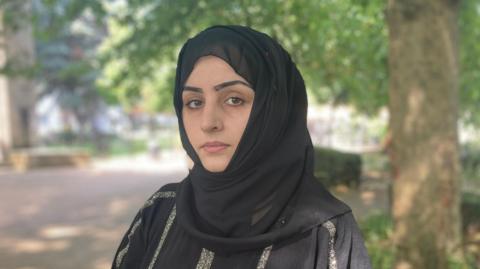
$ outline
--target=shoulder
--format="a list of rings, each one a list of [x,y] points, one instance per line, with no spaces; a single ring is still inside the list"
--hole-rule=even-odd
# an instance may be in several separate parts
[[[352,212],[347,212],[328,220],[321,225],[321,229],[324,232],[320,232],[318,239],[322,241],[324,245],[324,249],[328,249],[328,262],[330,266],[336,265],[336,268],[367,269],[371,269],[371,265],[367,250],[366,249],[363,237]],[[322,256],[322,253],[317,254]]]
[[[163,216],[163,215],[168,214],[175,203],[176,193],[177,187],[180,183],[170,183],[161,187],[148,198],[140,209],[139,214],[146,222],[152,223],[156,219]]]
[[[112,268],[138,268],[141,263],[144,256],[144,251],[150,243],[151,239],[157,237],[158,229],[165,221],[165,217],[171,209],[173,203],[176,195],[176,190],[178,183],[171,183],[163,186],[150,196],[139,210],[128,230],[125,234],[117,251]]]
[[[170,183],[163,186],[153,194],[150,197],[146,202],[145,205],[148,206],[160,199],[176,198],[176,193],[177,187],[180,183]]]
[[[337,238],[340,234],[351,233],[355,233],[359,231],[358,225],[351,210],[342,214],[336,216],[326,221],[321,224],[322,229],[326,230],[331,235],[335,235]]]
[[[176,197],[176,191],[179,184],[180,183],[170,183],[163,186],[150,196],[146,201],[141,209],[142,211],[147,209],[148,208],[153,207],[159,203],[166,200],[173,203]]]
[[[298,226],[307,226],[311,227],[320,226],[328,221],[332,222],[334,224],[340,219],[351,211],[350,207],[330,193],[321,183],[316,180],[308,180],[302,187],[298,195],[298,200],[295,205],[291,210],[293,210],[293,222]]]
[[[158,232],[156,227],[163,227],[175,204],[176,192],[177,186],[180,184],[176,183],[171,183],[165,185],[160,188],[149,197],[140,209],[138,214],[141,219],[142,228],[146,234],[146,241],[154,235],[152,233]]]

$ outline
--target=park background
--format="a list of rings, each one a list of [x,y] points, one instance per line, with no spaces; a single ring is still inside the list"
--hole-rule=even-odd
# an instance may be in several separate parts
[[[181,180],[187,174],[189,163],[181,147],[172,99],[177,54],[182,44],[200,30],[214,24],[243,24],[265,32],[280,42],[290,53],[304,76],[309,94],[308,126],[316,149],[316,175],[338,197],[350,205],[361,228],[374,268],[480,268],[480,2],[475,0],[284,0],[195,1],[191,0],[0,0],[0,269],[109,268],[115,251],[133,216],[151,194],[165,183]]]

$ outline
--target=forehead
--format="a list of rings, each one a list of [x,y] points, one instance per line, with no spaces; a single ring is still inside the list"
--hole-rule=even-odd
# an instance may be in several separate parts
[[[237,80],[244,82],[248,84],[246,80],[241,76],[235,72],[235,71],[227,62],[220,58],[215,56],[204,56],[199,58],[196,62],[192,71],[185,82],[184,86],[200,86],[198,87],[216,85],[224,82]]]

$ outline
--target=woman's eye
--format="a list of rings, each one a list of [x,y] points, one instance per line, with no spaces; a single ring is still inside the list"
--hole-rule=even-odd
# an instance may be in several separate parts
[[[239,105],[243,104],[244,101],[240,98],[236,97],[231,97],[229,98],[228,98],[226,102],[228,103],[226,104],[233,105]]]
[[[190,100],[192,101],[188,101],[186,104],[187,107],[192,108],[197,108],[201,106],[202,102],[199,100]]]

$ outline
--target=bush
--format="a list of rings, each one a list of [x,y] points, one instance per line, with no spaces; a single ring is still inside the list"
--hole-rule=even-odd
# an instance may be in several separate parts
[[[472,143],[468,143],[461,146],[460,152],[463,176],[464,180],[480,180],[480,145]]]
[[[344,184],[357,187],[360,184],[362,171],[362,160],[359,154],[355,154],[342,152],[330,149],[315,147],[315,163],[314,174],[323,184],[329,187],[340,184]]]
[[[468,263],[473,266],[470,268],[475,268],[474,264],[480,265],[480,249],[479,245],[480,233],[480,195],[472,193],[463,193],[462,198],[461,209],[463,234],[465,235],[465,239],[467,259]]]
[[[394,250],[391,238],[393,227],[392,221],[388,215],[383,213],[379,213],[371,216],[360,222],[359,224],[372,264],[372,268],[381,269],[393,268],[394,258]]]
[[[359,224],[372,265],[372,268],[379,269],[389,269],[394,267],[395,255],[392,236],[393,232],[393,223],[388,214],[380,213],[369,216],[364,220],[358,223]],[[449,268],[454,269],[472,269],[477,268],[475,254],[467,251],[466,256],[466,262],[459,261],[452,257],[448,257]]]
[[[372,172],[379,173],[385,177],[391,176],[390,175],[390,170],[391,168],[390,161],[387,155],[383,152],[377,151],[379,152],[371,152],[363,153],[361,154],[362,162],[362,168],[364,172]]]
[[[473,193],[464,193],[462,196],[461,210],[462,216],[462,222],[464,231],[466,231],[468,225],[472,225],[475,224],[480,225],[480,195],[477,195]]]

